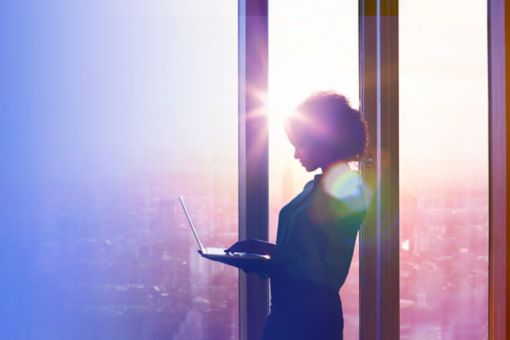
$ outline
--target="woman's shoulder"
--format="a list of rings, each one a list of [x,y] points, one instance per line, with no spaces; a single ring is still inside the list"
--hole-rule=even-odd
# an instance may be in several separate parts
[[[361,177],[358,171],[353,171],[343,172],[341,175],[334,178],[323,176],[313,194],[309,206],[309,212],[311,220],[320,223],[329,223],[338,221],[340,219],[357,221],[359,216],[364,216],[366,209],[366,205]]]
[[[314,186],[314,180],[309,180],[304,186],[303,190],[298,194],[281,209],[281,211],[291,210],[293,206],[294,207],[306,199],[310,194],[313,190]]]

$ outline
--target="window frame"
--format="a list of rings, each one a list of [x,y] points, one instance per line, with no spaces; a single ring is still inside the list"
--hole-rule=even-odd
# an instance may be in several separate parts
[[[369,129],[370,143],[366,159],[361,163],[361,168],[366,190],[371,190],[365,195],[371,198],[366,217],[360,231],[360,327],[360,339],[399,339],[399,315],[399,179],[399,121],[398,20],[398,0],[359,0],[359,26],[360,92],[361,110],[368,124]]]
[[[266,96],[268,83],[268,0],[238,0],[238,44],[239,66],[238,91],[239,161],[239,240],[252,239],[268,240],[268,132]],[[261,337],[269,307],[269,290],[267,280],[263,280],[255,274],[246,274],[240,271],[239,280],[239,339],[244,340],[255,340]]]
[[[495,340],[505,340],[508,333],[507,326],[510,321],[510,309],[509,297],[506,293],[510,279],[509,276],[510,252],[506,251],[509,244],[507,228],[510,218],[508,209],[510,188],[508,179],[510,166],[508,153],[510,122],[509,112],[510,106],[506,96],[510,87],[510,69],[507,65],[510,60],[507,41],[510,30],[510,24],[507,19],[510,14],[510,5],[506,4],[504,0],[488,0],[488,50],[489,64],[488,68],[489,80],[489,338]]]
[[[360,339],[398,339],[400,330],[399,313],[399,237],[398,72],[398,0],[359,0],[359,15],[360,101],[362,110],[368,122],[372,141],[367,158],[360,164],[367,186],[376,188],[366,220],[360,231],[360,293]],[[268,239],[268,168],[267,113],[265,99],[268,75],[268,0],[238,0],[239,47],[239,238]],[[510,305],[506,291],[510,276],[507,233],[509,193],[508,169],[510,159],[507,155],[510,105],[506,99],[506,93],[510,86],[510,72],[506,64],[508,57],[505,32],[510,31],[506,18],[510,11],[504,0],[488,0],[489,116],[489,304],[489,339],[500,340],[505,339]],[[269,307],[268,283],[251,274],[239,274],[240,339],[259,339]]]

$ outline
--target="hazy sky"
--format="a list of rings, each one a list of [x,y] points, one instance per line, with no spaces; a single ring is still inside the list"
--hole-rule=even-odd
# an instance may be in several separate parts
[[[400,137],[401,181],[407,184],[455,177],[471,181],[486,182],[488,149],[488,124],[487,25],[486,2],[481,0],[463,1],[461,7],[457,1],[428,1],[402,0],[399,7]],[[307,1],[270,1],[269,60],[269,107],[271,123],[271,157],[272,189],[278,192],[285,171],[292,171],[296,180],[295,191],[299,190],[307,176],[296,161],[292,160],[293,151],[287,140],[280,124],[281,118],[310,93],[319,90],[334,90],[346,95],[355,107],[359,105],[358,74],[358,1],[316,1],[312,7]]]
[[[488,95],[487,52],[487,17],[486,2],[479,0],[463,1],[461,7],[457,1],[427,1],[401,0],[400,5],[399,21],[400,85],[400,136],[401,180],[405,182],[418,181],[422,178],[433,178],[435,172],[440,176],[458,177],[464,173],[467,179],[486,178],[488,163]]]
[[[354,107],[359,107],[358,62],[358,1],[342,1],[320,0],[314,2],[313,6],[307,1],[282,0],[269,2],[269,91],[270,145],[270,176],[271,204],[280,207],[301,190],[303,186],[311,177],[294,157],[294,150],[287,138],[282,124],[284,117],[309,95],[317,91],[330,90],[344,94],[349,98]],[[272,227],[276,229],[276,214],[271,220]]]
[[[18,163],[12,167],[26,167],[32,175],[43,174],[48,177],[128,174],[149,169],[183,170],[193,166],[203,167],[213,155],[234,168],[237,155],[237,11],[234,1],[116,1],[54,1],[41,3],[26,1],[0,5],[2,61],[0,65],[1,103],[1,130],[3,155],[10,154],[8,164]]]
[[[4,178],[14,178],[22,172],[27,177],[66,177],[126,174],[149,169],[176,170],[207,167],[212,162],[221,166],[220,172],[236,173],[237,145],[237,3],[231,0],[157,1],[47,1],[43,3],[25,0],[0,3],[0,45],[2,52],[0,67],[1,153]],[[487,75],[485,2],[480,0],[464,1],[461,7],[455,2],[401,0],[400,5],[400,130],[402,167],[414,176],[435,169],[484,171],[487,152]],[[306,175],[292,157],[292,150],[280,125],[281,117],[313,91],[331,89],[347,95],[354,106],[358,106],[357,1],[314,1],[280,0],[270,2],[269,43],[271,144],[272,166],[276,167],[274,181],[278,183],[285,168],[290,166],[296,177],[297,187]]]

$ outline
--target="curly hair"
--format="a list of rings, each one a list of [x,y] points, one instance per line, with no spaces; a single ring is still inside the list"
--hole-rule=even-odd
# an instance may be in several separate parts
[[[327,148],[336,159],[345,161],[358,160],[365,154],[368,144],[368,135],[366,122],[359,111],[351,107],[349,101],[345,96],[332,92],[318,92],[309,97],[297,107],[296,112],[287,119],[286,128],[289,138],[294,145],[307,145],[320,148]]]

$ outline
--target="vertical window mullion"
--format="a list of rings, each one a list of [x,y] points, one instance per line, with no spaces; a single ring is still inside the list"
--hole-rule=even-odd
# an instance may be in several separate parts
[[[360,0],[360,77],[361,109],[369,125],[370,142],[368,158],[362,165],[362,169],[369,202],[369,210],[360,234],[360,339],[399,339],[399,213],[398,100],[398,0]]]
[[[506,339],[508,334],[507,323],[509,305],[507,292],[509,271],[508,232],[507,234],[509,192],[508,185],[508,147],[509,105],[506,95],[510,80],[510,74],[506,62],[510,59],[508,53],[508,39],[509,25],[506,17],[509,13],[508,5],[502,0],[489,0],[489,90],[489,175],[489,293],[490,297],[489,304],[490,339],[497,340]]]
[[[239,142],[239,238],[268,240],[268,148],[266,99],[267,95],[268,71],[267,66],[268,54],[267,17],[268,11],[267,0],[239,0]],[[245,274],[241,272],[239,284],[240,326],[240,339],[245,340],[260,339],[268,310],[269,300],[268,283],[254,274]]]

